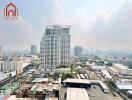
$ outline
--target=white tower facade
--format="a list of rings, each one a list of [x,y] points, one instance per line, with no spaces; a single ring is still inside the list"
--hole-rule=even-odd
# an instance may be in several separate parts
[[[64,25],[50,25],[52,26],[47,26],[45,30],[45,33],[41,41],[40,45],[40,49],[41,63],[41,67],[44,67],[46,69],[52,69],[60,66],[61,65],[69,65],[70,63],[70,35],[69,30],[70,32],[70,26]]]

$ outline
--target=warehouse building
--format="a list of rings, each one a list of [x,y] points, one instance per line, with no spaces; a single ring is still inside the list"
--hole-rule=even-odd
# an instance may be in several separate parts
[[[132,69],[129,69],[128,66],[125,66],[121,64],[113,64],[113,66],[111,67],[113,67],[117,70],[118,70],[120,74],[125,75],[132,75]]]
[[[117,70],[113,67],[108,67],[107,69],[111,75],[116,76],[120,75],[119,74],[119,71]]]
[[[132,90],[128,91],[127,90],[128,97],[131,98],[132,98]]]
[[[100,71],[105,69],[107,67],[103,66],[91,66],[92,70],[96,71]]]
[[[82,88],[67,88],[67,99],[65,100],[90,100],[87,92],[86,89]]]
[[[77,79],[67,78],[67,79],[63,81],[64,85],[67,87],[77,87],[80,88],[78,87],[83,88],[87,88],[91,87],[91,82],[89,80],[85,79]]]
[[[117,86],[119,90],[132,90],[132,84],[126,83],[116,83],[116,87]]]
[[[112,77],[107,70],[101,70],[102,74],[106,79],[111,80],[112,78]]]

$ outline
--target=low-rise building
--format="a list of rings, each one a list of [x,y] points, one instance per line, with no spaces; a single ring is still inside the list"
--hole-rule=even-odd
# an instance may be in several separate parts
[[[22,65],[21,66],[22,62],[18,61],[0,61],[0,71],[4,72],[8,72],[13,71],[17,69],[17,67],[21,67]]]
[[[17,74],[21,74],[22,73],[24,68],[30,64],[30,63],[25,62],[21,60],[6,60],[8,61],[4,60],[6,61],[0,61],[0,72],[7,72],[8,73],[9,72],[16,71]]]
[[[107,67],[103,66],[91,66],[92,70],[99,71],[103,70]]]
[[[112,79],[112,77],[107,70],[101,70],[103,76],[107,79]]]
[[[128,97],[131,98],[132,98],[132,90],[128,91],[127,90]]]
[[[119,71],[120,74],[125,75],[132,75],[132,69],[128,68],[128,66],[125,66],[121,64],[113,64],[113,66],[112,67]]]
[[[63,81],[64,85],[68,87],[79,87],[77,88],[82,87],[86,88],[91,87],[91,82],[89,80],[85,79],[79,79],[67,78],[67,79]]]
[[[90,100],[87,92],[86,89],[82,88],[67,88],[67,98],[66,96],[67,99],[65,100]]]
[[[117,70],[113,67],[108,67],[107,69],[111,75],[116,76],[120,75],[119,74],[119,71]]]
[[[116,83],[117,88],[120,90],[132,90],[132,84],[126,83]]]
[[[32,81],[34,83],[46,83],[44,82],[48,83],[48,78],[37,78]]]

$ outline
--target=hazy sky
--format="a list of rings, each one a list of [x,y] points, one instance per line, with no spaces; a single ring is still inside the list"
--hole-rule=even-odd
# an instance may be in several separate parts
[[[81,45],[83,47],[88,49],[91,48],[106,50],[112,49],[117,50],[128,50],[132,49],[132,0],[0,0],[0,45],[6,50],[25,50],[30,49],[30,45],[32,44],[36,44],[39,49],[39,44],[43,35],[45,30],[45,26],[51,24],[62,24],[71,25],[71,46],[73,47],[77,45]],[[18,20],[12,21],[8,21],[4,19],[3,15],[3,11],[6,5],[10,3],[10,2],[14,3],[17,7],[19,11],[19,16]]]

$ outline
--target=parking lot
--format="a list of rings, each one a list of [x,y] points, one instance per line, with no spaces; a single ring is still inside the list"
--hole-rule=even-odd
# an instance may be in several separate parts
[[[110,93],[108,94],[103,92],[100,87],[96,85],[92,85],[90,89],[88,89],[88,95],[89,93],[90,100],[122,100],[124,99],[120,98],[120,96],[115,97]],[[94,87],[95,87],[95,88],[94,89]]]

